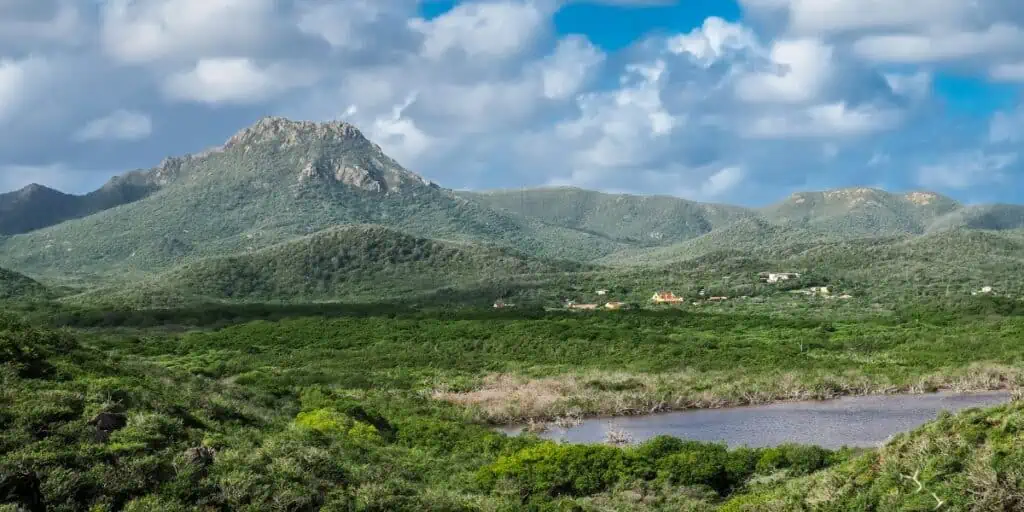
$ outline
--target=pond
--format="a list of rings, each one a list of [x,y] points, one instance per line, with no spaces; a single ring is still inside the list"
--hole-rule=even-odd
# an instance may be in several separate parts
[[[684,439],[726,443],[730,446],[764,447],[787,443],[812,444],[828,448],[851,447],[876,447],[888,440],[892,435],[911,430],[935,418],[941,410],[956,412],[965,408],[994,406],[1009,401],[1009,392],[962,394],[944,393],[847,397],[828,401],[786,402],[757,406],[696,410],[629,417],[586,419],[580,425],[569,428],[554,427],[541,434],[542,438],[572,443],[603,443],[610,428],[627,433],[636,443],[664,434]],[[503,427],[502,431],[511,434],[519,433],[523,427]]]

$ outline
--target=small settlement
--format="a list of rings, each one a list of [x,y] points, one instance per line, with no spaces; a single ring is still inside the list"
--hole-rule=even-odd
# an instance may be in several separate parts
[[[610,300],[611,290],[604,288],[592,291],[595,296],[607,298],[607,302],[602,301],[592,302],[580,302],[570,299],[563,299],[563,308],[567,310],[582,311],[613,310],[629,309],[637,306],[621,301]],[[804,289],[790,290],[791,293],[829,299],[852,299],[852,295],[846,294],[835,295],[828,286],[813,286]],[[655,305],[683,305],[687,303],[688,299],[678,296],[673,291],[661,290],[653,294],[649,301]],[[758,277],[760,282],[768,284],[776,284],[788,281],[799,279],[802,274],[795,272],[759,272]],[[711,303],[720,303],[730,300],[730,296],[712,296],[703,288],[698,292],[699,300],[691,303],[695,306],[699,306],[702,302]],[[498,299],[493,307],[497,309],[514,307],[515,306]],[[993,294],[992,287],[985,287],[974,294]],[[748,295],[739,299],[751,299]],[[552,310],[558,308],[546,308]]]

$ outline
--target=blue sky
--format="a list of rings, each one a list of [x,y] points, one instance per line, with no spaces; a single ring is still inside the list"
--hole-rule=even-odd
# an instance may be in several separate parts
[[[896,191],[931,189],[967,202],[1024,202],[1024,162],[1019,155],[1024,137],[1024,3],[1008,0],[354,0],[8,0],[0,10],[0,192],[37,182],[76,194],[97,187],[114,174],[155,165],[163,158],[216,146],[265,115],[351,122],[407,167],[447,187],[475,189],[567,185],[619,192],[672,194],[693,199],[757,205],[775,201],[795,191],[850,186],[877,186]]]

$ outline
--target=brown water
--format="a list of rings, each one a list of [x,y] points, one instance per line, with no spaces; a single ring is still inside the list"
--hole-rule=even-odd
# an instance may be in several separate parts
[[[664,434],[690,440],[724,442],[731,446],[765,447],[788,443],[811,444],[828,448],[851,447],[877,447],[895,434],[911,430],[933,419],[943,410],[954,412],[967,408],[993,406],[1009,401],[1009,394],[1004,391],[972,394],[946,393],[849,397],[828,401],[788,402],[757,406],[687,411],[630,417],[588,419],[578,426],[567,429],[555,427],[541,435],[545,438],[570,443],[593,443],[604,442],[608,429],[613,428],[630,434],[636,443]],[[521,426],[500,429],[509,434],[521,432]]]

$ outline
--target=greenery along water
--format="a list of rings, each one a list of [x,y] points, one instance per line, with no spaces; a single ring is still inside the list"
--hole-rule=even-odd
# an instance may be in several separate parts
[[[602,315],[459,313],[362,313],[358,316],[260,321],[213,330],[175,334],[160,330],[56,331],[8,320],[0,328],[0,490],[0,502],[45,503],[49,510],[743,510],[742,502],[761,510],[796,510],[813,503],[844,511],[924,505],[931,496],[914,494],[917,484],[898,475],[914,476],[955,510],[972,510],[977,503],[1013,504],[1011,493],[966,499],[955,492],[975,487],[975,476],[1017,487],[1017,405],[947,424],[951,431],[927,429],[879,455],[801,447],[729,451],[723,447],[662,438],[632,449],[607,446],[559,446],[530,437],[508,438],[474,421],[615,410],[624,404],[682,406],[701,401],[728,403],[804,394],[856,393],[879,387],[1006,387],[1018,383],[1020,317],[933,316],[848,323],[774,319],[745,315],[642,313]],[[551,401],[523,404],[518,387]],[[165,320],[184,325],[189,317],[163,312]],[[955,448],[955,459],[940,458],[943,442]]]

